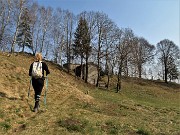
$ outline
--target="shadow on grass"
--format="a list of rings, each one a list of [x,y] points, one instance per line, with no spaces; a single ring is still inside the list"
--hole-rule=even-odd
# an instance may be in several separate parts
[[[155,83],[156,84],[160,86],[165,86],[166,87],[173,88],[175,92],[179,92],[178,91],[180,92],[180,84],[174,83],[175,82],[170,82],[166,83],[162,81],[154,81]]]
[[[9,100],[18,100],[18,98],[12,97],[8,97],[6,93],[0,92],[0,98],[3,97],[3,98],[7,98]],[[33,107],[29,102],[27,98],[27,103],[31,111],[33,112]]]
[[[10,100],[18,100],[18,98],[14,97],[9,97],[5,94],[7,93],[0,92],[0,97],[6,98]]]

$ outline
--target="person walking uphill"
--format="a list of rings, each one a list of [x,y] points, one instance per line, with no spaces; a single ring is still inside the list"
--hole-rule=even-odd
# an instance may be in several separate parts
[[[49,73],[50,75],[50,72],[48,68],[48,67],[45,62],[42,62],[42,55],[41,53],[37,53],[35,57],[35,61],[30,65],[29,72],[29,76],[33,77],[32,78],[32,84],[35,94],[34,96],[35,100],[34,110],[32,111],[37,112],[39,108],[39,104],[41,93],[44,85],[45,75],[44,77],[45,73],[44,71],[46,71],[46,77]]]

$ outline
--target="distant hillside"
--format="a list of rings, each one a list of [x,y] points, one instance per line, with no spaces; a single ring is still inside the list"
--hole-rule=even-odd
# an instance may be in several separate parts
[[[0,53],[0,71],[1,75],[0,80],[0,134],[15,135],[65,135],[72,134],[77,135],[81,134],[100,135],[114,134],[125,135],[139,135],[137,134],[145,135],[149,134],[180,135],[180,85],[172,83],[168,84],[163,84],[165,83],[138,79],[128,78],[124,79],[122,83],[123,87],[121,93],[115,93],[113,83],[116,81],[114,77],[111,80],[111,90],[102,89],[98,89],[91,85],[85,84],[83,81],[79,80],[63,71],[59,66],[50,62],[47,62],[51,73],[48,78],[49,82],[48,84],[47,101],[47,108],[43,104],[44,90],[41,100],[41,104],[40,111],[37,113],[32,112],[31,109],[34,105],[33,90],[31,86],[31,94],[29,100],[27,96],[30,83],[30,79],[28,75],[29,66],[33,62],[34,58],[31,54],[15,54],[11,55],[7,53]]]

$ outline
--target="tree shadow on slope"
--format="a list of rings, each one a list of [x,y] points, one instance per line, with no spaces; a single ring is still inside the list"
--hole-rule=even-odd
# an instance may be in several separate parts
[[[180,92],[180,84],[175,83],[171,82],[166,83],[162,81],[154,81],[155,84],[161,86],[169,88],[172,88],[174,92]]]

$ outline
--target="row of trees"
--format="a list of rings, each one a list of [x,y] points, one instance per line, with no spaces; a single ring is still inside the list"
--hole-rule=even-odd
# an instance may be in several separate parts
[[[101,69],[102,71],[103,69],[108,76],[117,72],[118,78],[117,89],[121,89],[121,81],[122,75],[142,78],[145,64],[150,63],[154,61],[163,67],[159,73],[165,81],[177,79],[179,75],[179,69],[180,51],[177,45],[175,45],[172,41],[165,39],[157,43],[156,47],[148,42],[145,38],[136,36],[130,28],[119,28],[104,12],[83,12],[76,16],[71,12],[67,10],[63,10],[60,8],[54,9],[50,7],[44,7],[27,0],[0,0],[0,47],[1,51],[21,51],[23,52],[29,48],[34,54],[38,51],[43,53],[46,59],[50,59],[61,65],[64,63],[79,63],[82,65],[86,62],[86,71],[88,71],[88,62],[90,61],[96,63],[98,67],[98,73],[97,86],[99,82]],[[84,80],[87,82],[87,75]],[[157,71],[154,68],[152,72]]]

